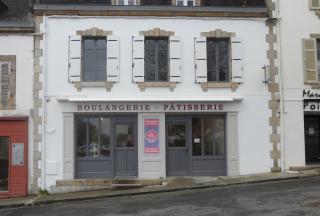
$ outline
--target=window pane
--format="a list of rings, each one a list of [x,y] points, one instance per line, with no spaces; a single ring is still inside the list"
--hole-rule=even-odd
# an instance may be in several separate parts
[[[218,62],[219,68],[219,81],[228,81],[229,77],[228,78],[229,64],[229,41],[227,40],[223,40],[219,41],[218,50],[219,48],[219,58]]]
[[[168,147],[186,147],[186,125],[184,124],[169,124],[168,127]]]
[[[117,125],[116,126],[116,146],[119,147],[133,147],[135,146],[134,131],[134,125],[129,124],[125,124],[119,125],[121,124]]]
[[[94,37],[90,38],[84,38],[83,62],[83,81],[105,81],[106,79],[106,39],[102,37]]]
[[[204,142],[204,155],[224,155],[225,153],[225,135],[224,119],[222,118],[211,117],[209,118],[203,118],[203,122]]]
[[[202,155],[202,148],[201,131],[201,118],[197,117],[199,118],[192,118],[192,155],[194,156],[198,156]]]
[[[134,0],[128,0],[128,5],[135,5],[135,4]]]
[[[167,50],[162,50],[158,52],[158,81],[168,81],[168,55]]]
[[[148,81],[168,81],[168,38],[146,38],[145,41],[145,80]]]
[[[118,0],[118,5],[124,5],[124,0]]]
[[[207,61],[208,77],[208,81],[228,81],[229,79],[229,54],[230,56],[229,49],[229,39],[222,39],[208,38],[207,43]]]
[[[110,136],[111,138],[110,131],[110,119],[108,118],[101,118],[101,135],[100,133],[101,139],[101,156],[104,157],[109,157],[110,155]]]
[[[77,118],[76,124],[77,144],[77,157],[86,157],[87,155],[87,118]]]
[[[187,5],[190,6],[194,6],[194,0],[188,0]]]
[[[9,138],[7,137],[0,137],[0,191],[8,191],[8,186],[9,168]]]
[[[89,130],[89,135],[88,156],[91,157],[99,157],[100,148],[99,145],[99,134],[100,136],[99,127],[99,119],[97,118],[89,118],[88,124]]]
[[[177,6],[183,6],[183,0],[178,0],[177,2]]]

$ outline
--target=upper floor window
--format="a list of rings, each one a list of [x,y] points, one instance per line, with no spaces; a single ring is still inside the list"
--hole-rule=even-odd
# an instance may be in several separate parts
[[[106,79],[106,56],[107,52],[106,41],[106,37],[84,37],[83,40],[83,44],[82,48],[83,56],[82,67],[83,65],[82,76],[82,80],[85,81],[105,81]]]
[[[119,72],[120,68],[119,61],[120,54],[119,45],[119,37],[111,35],[111,32],[105,32],[101,30],[96,28],[86,30],[82,31],[78,31],[78,35],[73,36],[69,36],[69,71],[68,69],[69,82],[75,83],[88,82],[112,82],[119,82]]]
[[[117,0],[117,5],[137,5],[138,1],[137,3],[137,0]]]
[[[197,37],[195,39],[195,63],[196,79],[196,83],[222,82],[229,83],[242,83],[244,74],[244,65],[243,46],[241,38],[234,37],[236,34],[222,31],[218,29],[219,30],[208,32],[204,32],[201,34],[207,36]]]
[[[194,6],[195,4],[195,0],[177,0],[176,2],[177,6]]]
[[[139,83],[158,82],[162,82],[161,87],[164,87],[165,82],[170,83],[175,83],[182,82],[182,49],[181,38],[174,36],[173,32],[166,31],[156,28],[149,31],[141,31],[139,36],[133,36],[132,44],[133,52],[132,56],[133,82]],[[153,87],[157,87],[154,84]]]
[[[150,81],[157,82],[166,81],[166,83],[169,79],[168,74],[169,76],[169,69],[168,65],[169,59],[168,47],[169,43],[168,41],[168,37],[146,37],[145,40],[145,81],[150,82]]]
[[[140,4],[143,5],[172,5],[172,0],[140,0]]]
[[[311,38],[307,39],[303,39],[303,46],[304,60],[303,58],[304,66],[304,73],[305,83],[315,84],[319,84],[320,82],[320,38]]]
[[[208,38],[207,41],[207,77],[208,81],[222,82],[226,82],[229,81],[230,55],[230,39],[228,38]]]

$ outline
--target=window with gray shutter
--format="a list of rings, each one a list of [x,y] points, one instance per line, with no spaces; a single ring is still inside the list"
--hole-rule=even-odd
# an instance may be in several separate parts
[[[0,106],[0,110],[14,110],[15,108],[16,88],[16,83],[15,60],[15,56],[0,56]]]

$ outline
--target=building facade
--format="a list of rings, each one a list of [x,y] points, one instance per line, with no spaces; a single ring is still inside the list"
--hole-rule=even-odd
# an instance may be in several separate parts
[[[120,178],[157,179],[172,176],[231,176],[280,171],[279,120],[276,110],[278,93],[276,73],[269,73],[275,66],[274,23],[264,1],[247,2],[243,1],[195,1],[98,1],[36,1],[33,7],[35,20],[34,59],[34,90],[35,109],[34,118],[39,119],[33,126],[41,129],[35,135],[42,138],[40,142],[33,142],[34,153],[40,157],[34,159],[34,163],[41,164],[41,170],[37,170],[38,186],[54,192],[56,181],[78,179],[109,179]],[[267,7],[274,6],[270,0]]]
[[[286,170],[315,164],[320,163],[319,120],[319,96],[320,44],[319,40],[320,36],[320,19],[319,15],[320,5],[320,1],[296,1],[281,0],[279,3],[279,9],[280,13],[279,20],[279,29],[281,44],[281,61],[283,102],[282,113],[283,140],[284,166]],[[298,12],[301,18],[295,16]]]
[[[32,151],[33,135],[33,38],[32,32],[34,31],[32,17],[29,10],[30,6],[29,1],[12,1],[2,0],[0,3],[0,97],[0,198],[24,196],[33,189],[33,177],[32,179],[33,167],[32,161],[33,155]]]

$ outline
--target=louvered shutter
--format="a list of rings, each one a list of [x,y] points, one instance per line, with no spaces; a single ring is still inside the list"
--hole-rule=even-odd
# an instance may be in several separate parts
[[[81,44],[82,46],[81,40],[81,36],[77,36],[69,36],[69,82],[80,82],[81,80]]]
[[[106,78],[107,76],[107,81],[112,82],[119,82],[120,72],[120,50],[119,37],[115,36],[108,36],[107,39],[107,69],[106,74],[107,72]]]
[[[144,82],[144,36],[133,36],[132,46],[133,51],[132,56],[133,54],[133,61],[132,65],[133,75],[133,82]]]
[[[170,42],[170,82],[182,82],[182,47],[181,38],[179,37],[172,36],[169,38]]]
[[[196,37],[195,40],[195,67],[196,83],[203,83],[207,82],[207,50],[206,37]]]
[[[308,83],[314,83],[318,82],[318,76],[317,53],[317,46],[316,39],[312,38],[313,39],[303,39],[303,54],[304,74],[305,82]]]
[[[320,9],[320,0],[309,0],[310,8],[313,9]]]
[[[232,82],[242,83],[244,79],[244,62],[243,43],[241,39],[242,38],[232,37],[231,40],[231,51],[232,69],[231,67],[232,73]]]

